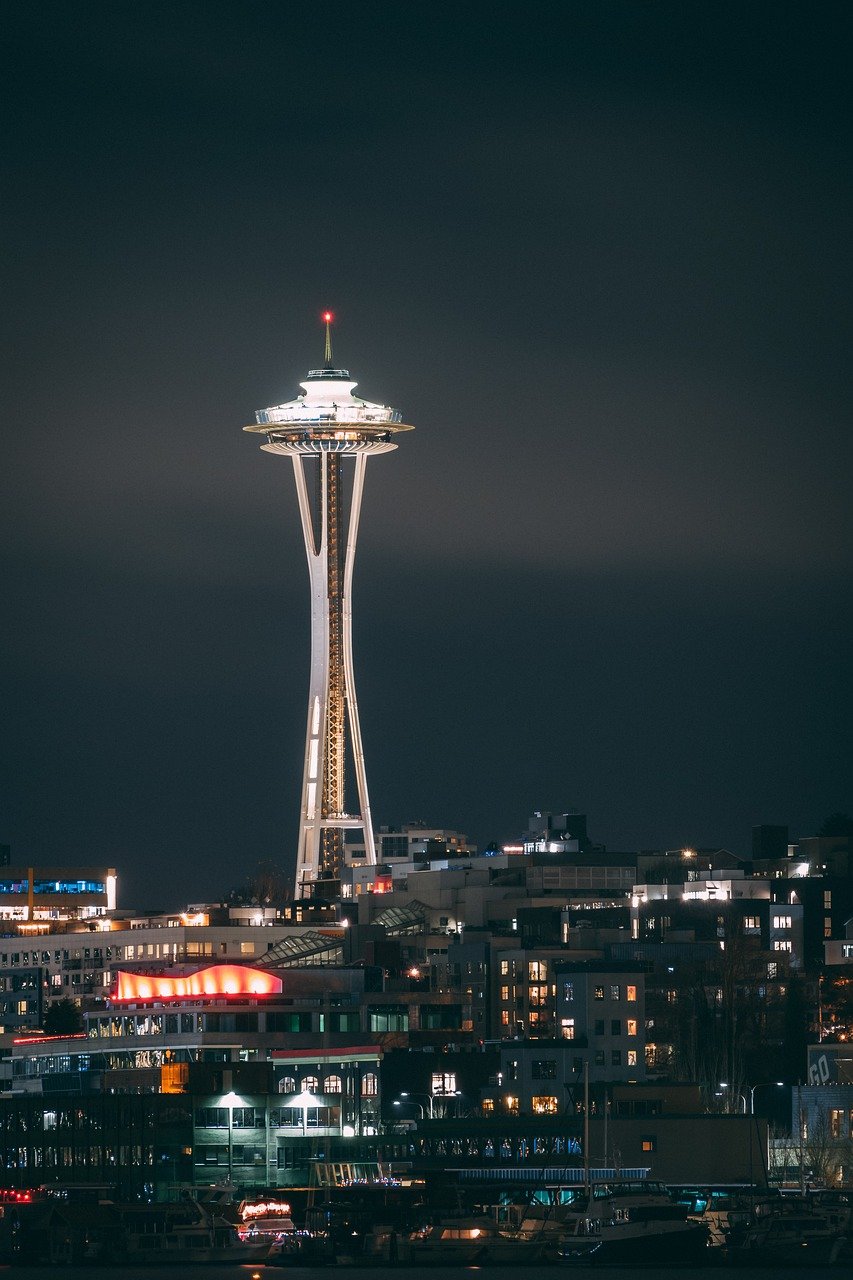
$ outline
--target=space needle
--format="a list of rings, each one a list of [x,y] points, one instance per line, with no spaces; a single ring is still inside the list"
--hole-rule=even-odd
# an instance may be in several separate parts
[[[411,429],[392,408],[354,396],[355,383],[347,370],[333,366],[331,334],[332,314],[326,311],[324,367],[310,370],[297,399],[256,412],[256,423],[243,429],[264,436],[263,451],[291,456],[309,569],[311,601],[311,664],[297,857],[295,897],[310,897],[315,882],[339,880],[348,829],[362,833],[367,864],[375,864],[376,856],[354,679],[352,645],[352,581],[358,527],[368,457],[396,450],[395,433]],[[354,775],[358,808],[350,813],[345,797],[347,773]],[[348,486],[344,463],[350,458],[355,466]]]

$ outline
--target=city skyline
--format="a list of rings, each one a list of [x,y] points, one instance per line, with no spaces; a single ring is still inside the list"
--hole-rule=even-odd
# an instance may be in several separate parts
[[[592,837],[614,848],[721,844],[747,854],[750,826],[777,821],[806,836],[850,800],[850,264],[848,244],[849,21],[819,9],[801,22],[770,7],[742,15],[574,6],[550,21],[342,11],[322,29],[262,2],[248,15],[215,3],[163,14],[92,9],[82,16],[50,3],[11,16],[7,109],[6,374],[1,408],[10,439],[2,478],[4,634],[0,839],[27,863],[116,865],[125,899],[191,900],[200,865],[214,895],[263,859],[293,870],[310,640],[297,510],[274,468],[233,431],[251,405],[284,401],[311,358],[310,332],[323,305],[337,311],[340,346],[366,397],[400,405],[419,429],[390,465],[374,468],[360,535],[354,644],[375,824],[418,819],[464,831],[478,844],[517,836],[532,808],[584,810]]]

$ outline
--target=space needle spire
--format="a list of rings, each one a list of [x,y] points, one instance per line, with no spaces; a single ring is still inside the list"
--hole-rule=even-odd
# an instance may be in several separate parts
[[[401,415],[387,406],[372,403],[352,394],[356,384],[347,370],[333,366],[331,332],[332,312],[322,314],[325,330],[324,367],[310,370],[297,399],[256,412],[256,422],[243,430],[264,435],[263,451],[291,456],[308,563],[311,599],[311,663],[296,872],[296,898],[311,896],[315,882],[338,881],[343,864],[347,831],[361,832],[367,863],[375,864],[376,856],[355,687],[352,648],[352,583],[356,541],[368,457],[395,450],[394,434],[414,428],[401,422]],[[348,774],[354,778],[358,804],[352,813],[346,801]],[[351,458],[355,467],[347,501],[344,465]]]

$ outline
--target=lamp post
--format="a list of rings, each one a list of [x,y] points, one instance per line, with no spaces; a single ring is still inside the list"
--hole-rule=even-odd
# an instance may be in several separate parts
[[[227,1107],[228,1111],[228,1178],[229,1188],[233,1187],[233,1109],[235,1104],[240,1102],[239,1096],[232,1090],[223,1096],[222,1101]]]
[[[775,1082],[763,1082],[755,1085],[750,1088],[750,1114],[754,1116],[754,1096],[757,1089],[768,1087],[784,1087],[784,1082],[777,1081]]]
[[[743,1115],[747,1114],[747,1104],[745,1095],[738,1093],[734,1093],[732,1096],[738,1099],[743,1104]],[[729,1083],[724,1081],[720,1083],[720,1088],[724,1090],[729,1090]]]
[[[401,1098],[417,1097],[425,1099],[427,1104],[429,1117],[432,1121],[434,1117],[433,1108],[433,1095],[426,1093],[411,1093],[408,1091],[401,1091]]]
[[[323,1105],[323,1100],[309,1091],[303,1089],[299,1094],[290,1096],[289,1102],[291,1106],[299,1107],[301,1112],[303,1136],[307,1136],[307,1112],[309,1107],[319,1107]]]
[[[425,1110],[422,1104],[418,1102],[414,1102],[404,1103],[399,1100],[395,1100],[392,1105],[397,1108],[401,1108],[405,1105],[414,1106],[418,1108],[421,1119],[423,1119],[425,1115]]]

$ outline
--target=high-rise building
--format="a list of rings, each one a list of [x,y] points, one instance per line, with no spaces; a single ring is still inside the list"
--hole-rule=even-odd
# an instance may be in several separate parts
[[[296,897],[310,896],[314,882],[339,879],[347,830],[361,831],[367,863],[376,863],[375,849],[354,680],[352,646],[352,577],[367,458],[396,449],[395,433],[411,429],[391,407],[369,402],[352,394],[356,384],[347,370],[333,366],[331,338],[331,312],[323,316],[326,327],[324,367],[312,370],[301,384],[304,393],[292,401],[257,412],[257,422],[243,429],[266,436],[261,449],[292,458],[310,577],[312,630],[310,681],[297,856]],[[350,813],[345,797],[348,769],[353,770],[358,801],[357,811]],[[350,486],[346,485],[345,464],[349,458],[355,464]]]

